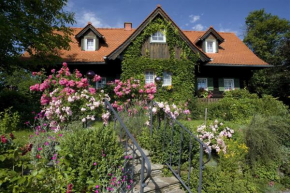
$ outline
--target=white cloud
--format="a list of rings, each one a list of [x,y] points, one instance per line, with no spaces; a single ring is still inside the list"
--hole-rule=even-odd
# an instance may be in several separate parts
[[[205,28],[202,24],[198,24],[194,26],[193,25],[192,29],[197,31],[201,31]]]
[[[190,17],[190,23],[194,23],[199,20],[200,20],[200,16],[198,15],[192,15],[188,16]]]
[[[103,27],[110,27],[110,26],[106,24],[103,20],[95,15],[95,13],[87,11],[83,11],[81,14],[77,14],[76,17],[76,21],[78,26],[83,27],[81,26],[85,26],[89,23],[87,22],[91,22],[94,27],[102,28]]]

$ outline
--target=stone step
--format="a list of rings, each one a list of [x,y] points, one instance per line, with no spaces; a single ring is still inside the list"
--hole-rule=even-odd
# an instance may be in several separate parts
[[[162,170],[164,166],[160,164],[155,164],[151,163],[151,177],[160,176],[162,176]],[[139,164],[134,167],[134,171],[135,181],[138,180],[140,180],[141,168],[141,164]],[[146,177],[147,173],[147,168],[145,168],[144,173],[144,177]]]
[[[144,188],[144,192],[151,193],[182,193],[186,192],[184,191],[179,188],[180,186],[178,179],[173,176],[171,177],[166,177],[157,176],[153,177],[150,177],[150,178],[147,183],[148,183],[146,187]],[[139,183],[134,187],[133,192],[136,193],[140,192],[140,183]]]

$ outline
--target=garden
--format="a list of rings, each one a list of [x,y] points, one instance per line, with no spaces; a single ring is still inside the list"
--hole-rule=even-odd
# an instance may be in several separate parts
[[[150,151],[153,162],[162,164],[168,157],[168,151],[164,151],[162,143],[170,137],[181,145],[177,147],[165,147],[172,152],[172,165],[177,168],[179,161],[181,165],[181,177],[187,180],[186,168],[189,166],[187,160],[192,157],[190,164],[194,167],[198,162],[199,152],[196,144],[188,151],[188,145],[189,138],[185,135],[181,140],[178,135],[179,129],[177,124],[163,118],[165,113],[181,123],[204,143],[209,147],[213,159],[204,166],[203,175],[202,192],[277,192],[290,188],[290,120],[288,107],[278,100],[268,95],[259,96],[244,89],[226,92],[223,99],[213,103],[202,103],[193,98],[183,101],[172,101],[159,100],[157,96],[157,87],[153,84],[143,85],[142,81],[132,78],[125,80],[115,80],[102,89],[95,89],[93,84],[102,78],[96,75],[90,79],[77,70],[72,74],[65,62],[60,70],[52,69],[48,76],[44,71],[34,72],[30,87],[30,94],[34,105],[26,104],[26,111],[22,111],[17,107],[6,108],[0,115],[0,192],[119,192],[123,190],[131,190],[136,183],[135,179],[127,175],[124,171],[123,164],[131,158],[124,156],[124,151],[118,142],[118,136],[119,126],[114,127],[114,119],[104,103],[104,99],[110,102],[141,147]],[[198,185],[198,168],[192,167],[193,171],[189,181],[192,192],[196,192]],[[209,152],[206,148],[202,159],[206,160]],[[179,147],[185,150],[179,160]],[[165,166],[163,173],[167,175],[172,175]],[[156,103],[152,107],[148,105],[153,99]],[[178,131],[173,134],[172,129]],[[152,122],[154,127],[150,128]]]

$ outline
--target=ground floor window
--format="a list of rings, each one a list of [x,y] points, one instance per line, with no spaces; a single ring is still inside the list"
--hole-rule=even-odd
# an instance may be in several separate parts
[[[172,76],[170,72],[163,72],[163,85],[161,86],[171,86],[172,84]]]
[[[234,79],[224,79],[224,90],[227,91],[234,90],[235,86],[234,88]]]
[[[208,88],[207,82],[207,78],[197,78],[197,88],[198,90],[202,89],[207,90]]]
[[[100,81],[96,82],[96,87],[97,89],[102,88],[104,88],[107,82],[106,79],[106,77],[102,77]]]
[[[154,71],[146,71],[145,74],[145,82],[146,84],[153,83],[154,83],[155,74]]]

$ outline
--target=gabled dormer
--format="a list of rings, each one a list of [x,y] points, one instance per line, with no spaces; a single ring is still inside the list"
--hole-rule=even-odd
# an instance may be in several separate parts
[[[89,22],[87,26],[82,29],[76,36],[76,38],[79,42],[82,51],[97,51],[100,47],[100,41],[104,41],[105,39],[103,35]]]
[[[211,26],[199,39],[197,43],[197,44],[201,44],[202,48],[202,50],[206,53],[218,53],[219,47],[219,46],[224,40],[222,36]]]

